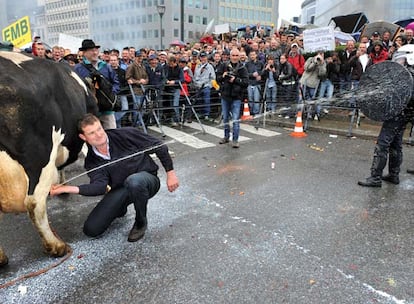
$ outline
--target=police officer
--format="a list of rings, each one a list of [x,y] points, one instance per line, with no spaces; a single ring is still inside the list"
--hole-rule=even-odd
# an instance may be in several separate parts
[[[399,184],[399,178],[400,166],[402,162],[402,143],[404,131],[407,123],[413,119],[414,115],[414,95],[413,97],[414,87],[411,93],[411,99],[402,113],[391,119],[384,121],[375,147],[373,160],[371,168],[371,176],[362,181],[358,181],[358,185],[368,187],[381,187],[382,183],[382,180],[395,184]],[[414,45],[407,45],[402,47],[396,52],[394,53],[393,60],[405,66],[411,73],[414,77]],[[382,176],[382,172],[386,165],[388,156],[389,154],[388,175]],[[411,174],[412,169],[407,171]]]

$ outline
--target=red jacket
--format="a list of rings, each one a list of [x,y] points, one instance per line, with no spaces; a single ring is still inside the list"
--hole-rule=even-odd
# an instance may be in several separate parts
[[[189,96],[188,85],[189,84],[191,83],[192,79],[192,78],[189,72],[190,69],[188,67],[184,69],[183,70],[184,78],[184,82],[182,84],[183,90],[180,90],[180,94],[181,96],[185,96],[185,95]]]
[[[297,53],[293,58],[290,54],[288,57],[288,62],[292,64],[293,67],[297,70],[298,74],[298,76],[301,76],[303,74],[304,70],[305,60],[303,56],[303,55]]]
[[[382,62],[388,59],[388,52],[384,49],[380,49],[382,50],[378,53],[375,53],[373,50],[370,54],[370,57],[374,65],[375,64],[381,62]]]

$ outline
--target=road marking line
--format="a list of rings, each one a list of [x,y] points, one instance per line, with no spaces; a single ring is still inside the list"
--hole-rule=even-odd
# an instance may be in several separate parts
[[[213,147],[217,145],[210,143],[206,141],[201,140],[194,136],[186,133],[166,126],[162,126],[162,130],[164,131],[165,135],[181,143],[192,147],[198,149]],[[156,126],[149,126],[148,128],[156,132],[161,133],[160,129]]]
[[[203,125],[204,128],[206,132],[207,133],[214,136],[219,138],[223,138],[224,134],[224,130],[218,128],[205,125]],[[202,131],[202,130],[201,126],[197,123],[192,123],[190,127],[188,124],[186,126],[197,130]],[[239,136],[239,142],[251,140],[252,139],[244,136]]]
[[[260,127],[259,126],[257,130],[256,127],[252,125],[248,124],[240,123],[240,128],[244,131],[258,135],[266,137],[270,137],[274,136],[281,135],[281,133],[274,131],[268,130]]]

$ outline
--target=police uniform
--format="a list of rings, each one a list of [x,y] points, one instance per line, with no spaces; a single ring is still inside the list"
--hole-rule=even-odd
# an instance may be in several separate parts
[[[414,98],[413,94],[414,90],[414,85],[411,94],[411,99],[404,110],[398,115],[390,119],[384,121],[379,135],[377,141],[374,151],[373,161],[371,167],[371,176],[370,176],[364,180],[358,181],[358,185],[369,187],[381,187],[382,183],[382,180],[395,184],[399,184],[399,180],[400,166],[403,160],[402,147],[403,135],[408,122],[413,121],[414,115]],[[414,45],[407,50],[400,49],[393,57],[393,61],[399,61],[402,57],[404,60],[404,64],[410,73],[414,76]],[[387,162],[387,156],[388,158],[388,174],[383,176],[382,174]],[[408,172],[414,174],[414,170],[408,170]]]

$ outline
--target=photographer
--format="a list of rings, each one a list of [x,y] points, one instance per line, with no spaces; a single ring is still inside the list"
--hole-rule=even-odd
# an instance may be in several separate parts
[[[220,85],[221,95],[222,114],[224,125],[224,138],[221,139],[219,143],[224,144],[229,142],[230,134],[229,118],[231,113],[233,123],[233,148],[239,148],[239,141],[238,143],[240,125],[239,124],[241,105],[241,99],[248,85],[248,74],[247,70],[239,61],[239,57],[240,53],[238,49],[234,48],[230,53],[230,62],[226,64],[221,64],[217,70],[217,80]]]
[[[300,81],[302,87],[303,93],[303,98],[306,100],[310,100],[315,98],[318,87],[321,79],[326,78],[327,72],[327,66],[324,57],[324,51],[320,49],[314,57],[308,58],[305,63],[305,69]],[[316,109],[315,119],[318,120],[320,113],[320,108]]]
[[[329,99],[333,96],[335,85],[339,84],[340,80],[340,75],[339,77],[340,69],[340,64],[338,56],[336,52],[331,55],[327,56],[326,60],[327,66],[327,71],[326,76],[320,77],[320,83],[319,98],[323,98],[325,97]],[[328,112],[325,108],[323,113],[327,114]]]
[[[276,82],[279,76],[279,68],[275,61],[273,56],[269,55],[267,58],[267,62],[261,74],[263,80],[265,80],[265,97],[267,105],[267,111],[271,110],[272,114],[276,112],[277,85]]]

